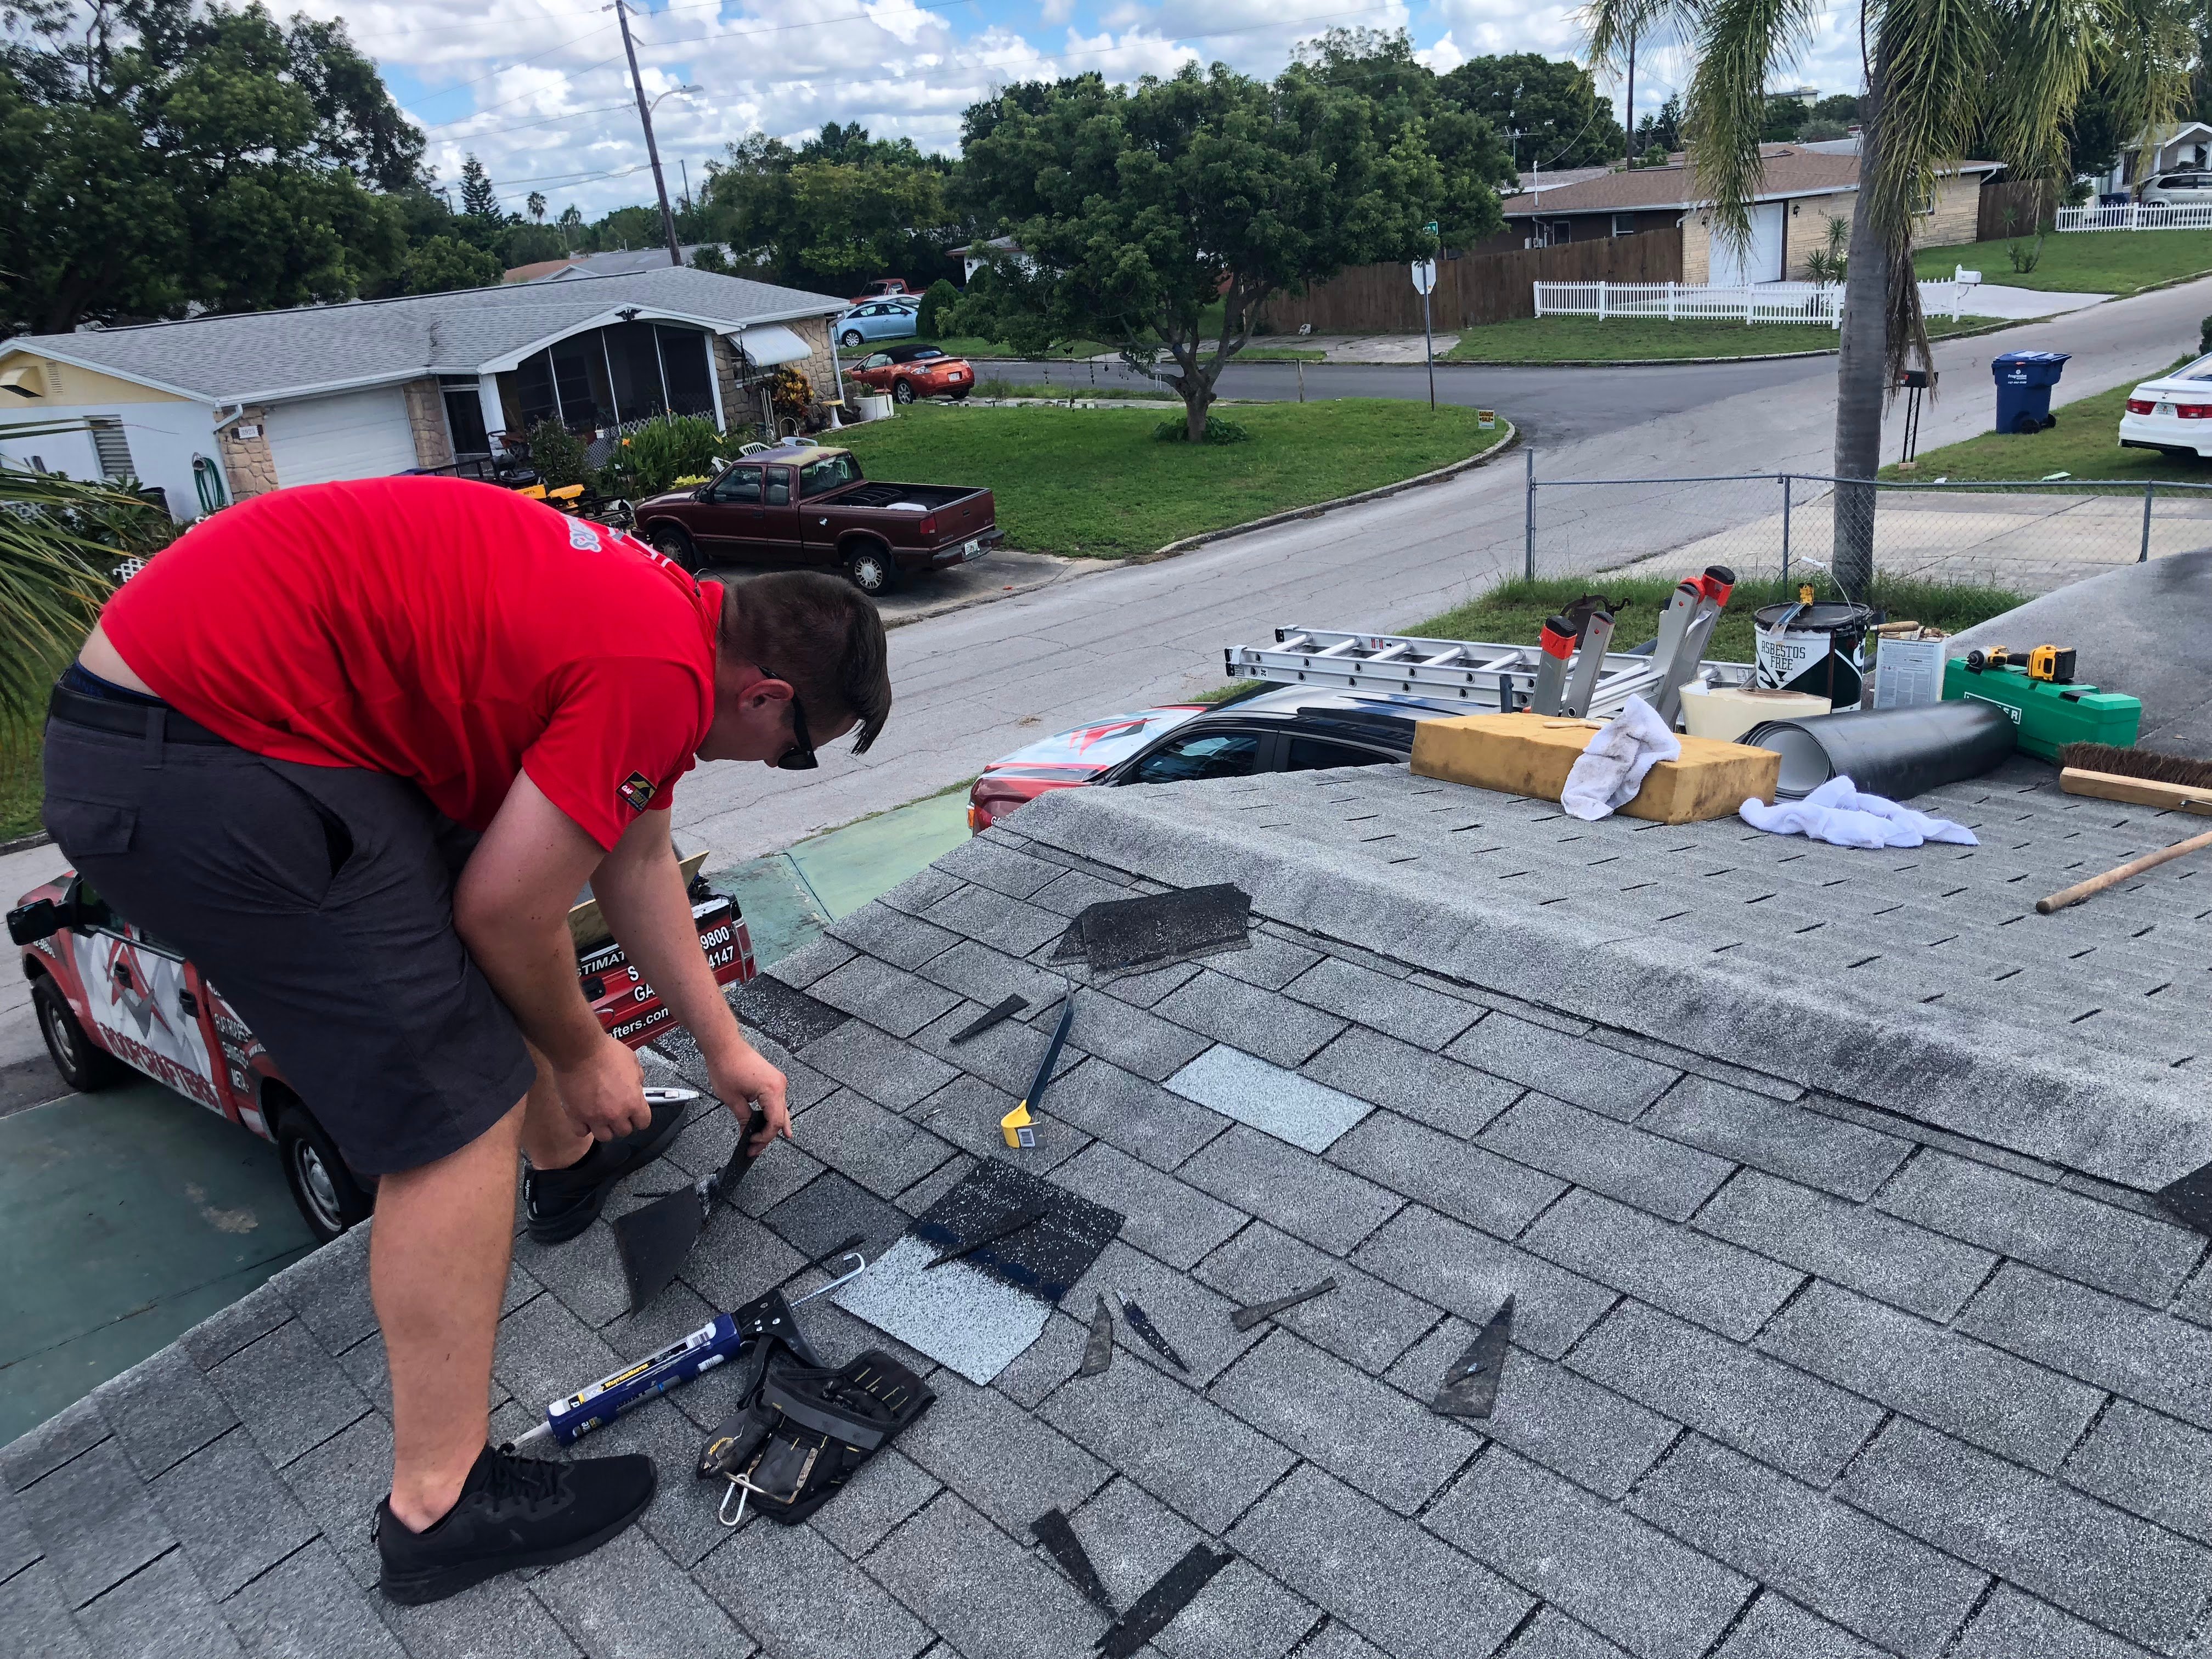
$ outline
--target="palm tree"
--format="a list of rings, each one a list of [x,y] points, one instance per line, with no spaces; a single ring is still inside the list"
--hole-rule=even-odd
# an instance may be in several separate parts
[[[107,529],[115,515],[149,512],[145,501],[105,483],[84,482],[0,463],[0,752],[10,749],[24,732],[58,665],[81,644],[113,585],[109,574],[124,548]],[[82,421],[0,422],[0,440],[14,441],[85,428]]]
[[[2135,132],[2170,118],[2185,94],[2197,48],[2182,0],[1860,0],[1863,70],[1859,190],[1851,220],[1839,345],[1833,472],[1839,480],[1872,480],[1879,466],[1882,409],[1907,364],[1928,362],[1929,344],[1912,261],[1912,224],[1943,168],[1976,140],[1993,145],[2015,179],[2063,179],[2069,171],[2068,122],[2093,82],[2112,103],[2119,131]],[[1614,61],[1635,32],[1664,18],[1697,56],[1685,121],[1700,193],[1712,198],[1715,234],[1741,248],[1749,242],[1748,205],[1759,184],[1766,82],[1794,64],[1826,9],[1816,0],[1591,0],[1584,16],[1595,58]],[[1847,589],[1862,592],[1873,575],[1874,490],[1869,484],[1839,484],[1834,515],[1834,574]]]

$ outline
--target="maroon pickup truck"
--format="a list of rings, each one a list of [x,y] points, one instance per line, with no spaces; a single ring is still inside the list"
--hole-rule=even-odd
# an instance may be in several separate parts
[[[742,456],[707,485],[659,495],[637,503],[637,535],[687,569],[745,563],[840,565],[863,592],[875,596],[896,586],[904,575],[975,560],[1002,538],[989,489],[868,481],[850,450],[827,447],[777,447]]]

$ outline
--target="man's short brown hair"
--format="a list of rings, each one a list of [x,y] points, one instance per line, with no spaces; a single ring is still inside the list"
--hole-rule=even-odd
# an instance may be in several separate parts
[[[824,728],[853,718],[860,722],[853,752],[866,752],[889,719],[892,702],[884,627],[873,604],[845,581],[813,571],[775,572],[728,585],[724,601],[719,643],[722,654],[791,683],[812,720]]]

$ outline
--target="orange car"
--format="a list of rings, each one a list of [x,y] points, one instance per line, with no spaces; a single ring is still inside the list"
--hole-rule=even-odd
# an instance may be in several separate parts
[[[897,404],[909,404],[918,398],[945,396],[956,400],[966,398],[974,389],[975,373],[965,359],[945,355],[938,347],[919,343],[901,343],[872,353],[846,374],[874,392],[888,392]]]

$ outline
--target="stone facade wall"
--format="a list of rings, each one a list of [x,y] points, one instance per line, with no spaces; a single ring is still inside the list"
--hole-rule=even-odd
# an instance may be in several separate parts
[[[218,453],[232,501],[238,501],[274,490],[281,485],[265,432],[265,410],[258,406],[246,406],[239,420],[227,426],[217,434]],[[256,436],[241,439],[237,433],[240,425],[257,427]]]
[[[433,375],[406,382],[403,389],[418,467],[433,468],[450,465],[455,459],[445,413],[440,381]]]

